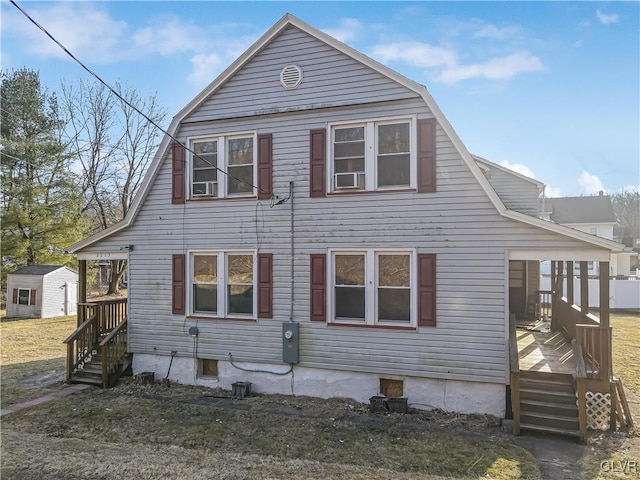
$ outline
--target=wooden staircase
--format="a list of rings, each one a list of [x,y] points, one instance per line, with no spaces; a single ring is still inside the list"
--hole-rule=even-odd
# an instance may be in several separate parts
[[[81,368],[77,368],[71,375],[68,383],[73,383],[88,384],[107,388],[115,385],[117,381],[128,369],[131,365],[131,356],[127,355],[123,357],[121,362],[113,366],[111,374],[107,376],[106,382],[103,381],[103,359],[101,353],[96,353],[87,360]]]
[[[580,430],[575,383],[571,374],[552,373],[531,371],[520,371],[520,429],[558,434],[576,437],[580,437]]]
[[[64,342],[67,346],[67,366],[66,379],[68,383],[83,383],[108,388],[114,386],[131,364],[131,357],[127,352],[127,320],[126,299],[86,304],[79,304],[84,308],[83,315],[79,318],[87,318]]]

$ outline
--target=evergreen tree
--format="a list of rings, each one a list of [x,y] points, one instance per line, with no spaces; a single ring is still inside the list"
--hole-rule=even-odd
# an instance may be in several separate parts
[[[87,232],[86,223],[81,214],[82,194],[77,175],[73,173],[71,159],[62,140],[63,123],[59,118],[57,98],[41,86],[39,74],[26,68],[10,72],[1,72],[1,144],[0,157],[2,177],[1,209],[2,273],[2,284],[4,288],[7,273],[22,265],[41,264],[73,264],[74,258],[64,253],[64,248],[82,238]]]

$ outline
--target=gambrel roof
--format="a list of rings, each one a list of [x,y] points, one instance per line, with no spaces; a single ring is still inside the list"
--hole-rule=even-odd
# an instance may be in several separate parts
[[[621,251],[623,246],[615,242],[590,235],[576,230],[539,219],[513,210],[507,209],[480,169],[476,162],[434,100],[424,86],[404,76],[289,14],[286,14],[173,118],[168,130],[173,135],[177,132],[181,122],[221,88],[232,77],[286,29],[292,26],[300,30],[414,92],[421,97],[468,167],[496,209],[502,216],[579,240],[595,246],[614,251]],[[172,137],[165,135],[137,196],[123,221],[69,247],[68,252],[74,253],[131,225],[135,219],[158,173],[164,154],[171,146]]]

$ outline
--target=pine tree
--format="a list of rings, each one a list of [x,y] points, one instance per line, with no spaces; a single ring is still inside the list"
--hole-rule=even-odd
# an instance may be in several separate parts
[[[23,265],[52,263],[73,265],[74,258],[64,253],[64,248],[86,235],[86,223],[81,215],[82,193],[77,177],[72,168],[72,160],[66,150],[62,135],[64,126],[59,116],[57,98],[41,86],[39,74],[26,68],[10,72],[1,72],[1,144],[0,157],[2,176],[1,212],[2,230],[2,283],[4,287],[7,273]]]

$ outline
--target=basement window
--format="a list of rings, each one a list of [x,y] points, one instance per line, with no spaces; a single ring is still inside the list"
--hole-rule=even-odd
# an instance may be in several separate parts
[[[391,398],[396,398],[404,396],[403,387],[403,381],[399,380],[380,378],[380,393],[386,397]]]
[[[218,377],[218,360],[210,359],[199,359],[199,372],[201,376],[212,377]]]

